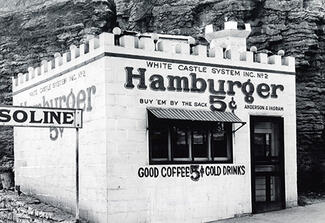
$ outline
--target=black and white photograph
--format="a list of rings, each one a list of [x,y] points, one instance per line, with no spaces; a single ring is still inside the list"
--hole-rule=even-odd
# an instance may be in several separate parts
[[[0,223],[325,223],[325,0],[0,0]]]

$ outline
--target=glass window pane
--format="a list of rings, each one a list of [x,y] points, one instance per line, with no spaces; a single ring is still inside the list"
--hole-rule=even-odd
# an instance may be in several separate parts
[[[267,158],[270,158],[271,156],[271,134],[269,133],[268,132],[265,136],[265,142],[266,154],[265,154]]]
[[[271,134],[269,133],[254,133],[254,149],[255,157],[260,160],[265,160],[270,158],[271,156]]]
[[[173,135],[172,139],[172,143],[173,147],[172,147],[174,158],[189,158],[190,156],[188,142],[188,138],[187,129],[183,127],[177,127],[175,126],[171,129],[173,130],[172,135]]]
[[[150,135],[151,151],[151,155],[152,159],[168,159],[168,129],[166,128],[167,129],[155,130],[150,130]]]
[[[193,129],[192,134],[192,141],[193,157],[196,158],[208,158],[208,145],[207,141],[208,138],[207,131],[206,131],[202,129]]]
[[[265,140],[265,135],[261,133],[254,133],[254,149],[255,157],[264,157],[265,155],[265,146],[266,148],[265,143],[266,145]]]
[[[273,201],[281,201],[281,180],[279,176],[271,176],[270,182],[271,186],[270,184],[271,194],[270,192],[271,197],[270,200]]]
[[[226,157],[228,156],[227,147],[227,139],[223,123],[219,123],[216,127],[212,129],[211,136],[211,147],[212,157]]]
[[[265,202],[266,200],[266,180],[264,176],[256,176],[255,179],[255,201],[260,202],[258,201]]]
[[[184,121],[176,120],[163,120],[157,119],[149,114],[148,118],[149,132],[150,164],[155,164],[160,162],[170,164],[182,162],[187,163],[198,163],[202,161],[212,161],[216,162],[221,161],[227,161],[231,160],[231,124],[219,122]],[[268,135],[266,141],[270,142],[271,139]]]

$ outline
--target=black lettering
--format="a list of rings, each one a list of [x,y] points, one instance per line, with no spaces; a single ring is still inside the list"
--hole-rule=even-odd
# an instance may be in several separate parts
[[[242,87],[242,83],[238,81],[233,81],[235,82],[231,81],[227,81],[228,85],[228,89],[227,94],[232,96],[235,95],[234,86],[238,86],[236,87],[240,88]]]
[[[187,77],[183,77],[175,76],[168,75],[167,77],[169,80],[169,85],[167,89],[171,91],[183,91],[188,92],[190,90],[189,87],[188,79]],[[176,89],[175,86],[175,81],[176,83]],[[183,89],[182,86],[182,82],[183,84]]]
[[[171,175],[171,168],[169,167],[167,167],[167,177],[170,177]]]
[[[227,106],[225,102],[219,99],[223,99],[226,97],[224,96],[210,95],[210,110],[213,111],[222,111],[222,112],[226,110]]]
[[[221,173],[222,171],[220,166],[217,166],[217,170],[216,174],[217,176],[221,175]]]
[[[26,121],[28,117],[27,113],[25,111],[21,110],[17,110],[15,111],[14,111],[13,115],[13,119],[15,122],[22,123]],[[18,115],[21,114],[22,114],[22,117],[19,118]]]
[[[30,123],[42,123],[43,119],[37,120],[35,120],[35,112],[37,111],[33,111],[29,112],[31,113],[31,118]]]
[[[257,94],[262,98],[268,98],[270,94],[270,92],[269,94],[270,89],[269,85],[265,83],[262,83],[258,85],[257,88]]]
[[[162,177],[166,177],[166,167],[162,167],[161,171],[161,175]]]
[[[141,166],[138,170],[138,176],[142,178],[144,175],[144,170]]]
[[[230,167],[231,173],[232,174],[238,175],[238,167],[236,166],[232,166],[234,167]]]
[[[190,175],[190,167],[188,166],[186,166],[185,170],[186,168],[186,177],[189,177]]]
[[[153,62],[151,61],[146,61],[147,67],[153,67]]]
[[[282,85],[271,84],[272,91],[271,96],[271,98],[277,98],[278,96],[276,91],[279,89],[281,91],[285,90],[284,89],[284,86]]]
[[[252,96],[254,92],[254,86],[250,81],[250,79],[249,79],[244,83],[242,85],[242,91],[245,96],[244,99],[247,103],[253,103],[254,99],[254,97]]]
[[[181,177],[185,177],[185,172],[186,174],[185,170],[185,167],[181,167]]]
[[[45,124],[49,123],[48,120],[48,114],[49,112],[48,111],[44,111],[43,113],[44,115],[44,119],[43,123]]]
[[[192,82],[191,91],[194,92],[204,92],[206,90],[207,86],[207,85],[206,81],[202,78],[196,78],[196,73],[190,73],[191,79],[192,77]],[[200,83],[200,85],[198,88],[197,84]]]
[[[74,121],[74,116],[73,114],[75,113],[71,112],[64,112],[63,115],[63,123],[61,124],[72,124]]]
[[[245,175],[245,166],[243,164],[241,167],[242,171],[242,175]]]
[[[49,113],[50,117],[50,121],[49,123],[53,124],[54,122],[54,118],[56,122],[56,123],[61,124],[60,115],[61,117],[61,112],[54,112],[50,111]]]
[[[145,73],[146,69],[142,68],[138,68],[139,74],[133,74],[133,67],[125,67],[126,73],[126,82],[125,87],[130,89],[134,88],[133,79],[138,79],[140,80],[138,85],[137,88],[140,89],[145,89],[148,87],[145,84]]]
[[[226,93],[224,89],[224,87],[225,81],[223,80],[218,80],[219,86],[219,90],[215,90],[214,85],[214,81],[213,79],[209,79],[207,80],[209,84],[209,91],[212,95],[213,94],[225,95]]]
[[[172,169],[172,176],[174,177],[176,173],[176,167],[171,167]]]
[[[200,165],[191,165],[190,167],[190,171],[192,175],[191,175],[190,179],[191,177],[191,180],[196,181],[198,181],[200,177],[199,166]]]
[[[153,175],[156,179],[159,175],[159,171],[157,167],[154,167],[153,170]]]
[[[205,172],[206,176],[209,176],[211,173],[211,169],[209,169],[213,167],[207,166],[205,168]]]
[[[9,122],[11,120],[11,116],[9,115],[10,111],[11,110],[5,109],[0,109],[0,121],[3,122]]]
[[[204,174],[204,168],[205,167],[201,166],[200,171],[200,172],[202,178]]]
[[[152,75],[149,80],[151,81],[150,86],[151,89],[154,90],[158,90],[162,91],[166,90],[165,86],[164,85],[164,79],[161,75],[155,74],[156,75]]]

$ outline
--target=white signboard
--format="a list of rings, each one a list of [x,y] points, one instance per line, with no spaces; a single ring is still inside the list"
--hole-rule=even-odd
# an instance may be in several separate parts
[[[0,125],[14,126],[29,127],[51,127],[74,128],[82,128],[82,109],[72,109],[50,108],[27,107],[15,106],[10,106],[0,105]]]

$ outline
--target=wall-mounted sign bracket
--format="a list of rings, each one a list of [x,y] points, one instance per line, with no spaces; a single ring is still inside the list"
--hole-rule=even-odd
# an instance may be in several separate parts
[[[236,132],[243,127],[246,123],[247,122],[241,122],[240,124],[242,125],[240,126],[236,129],[231,132],[234,133]]]

